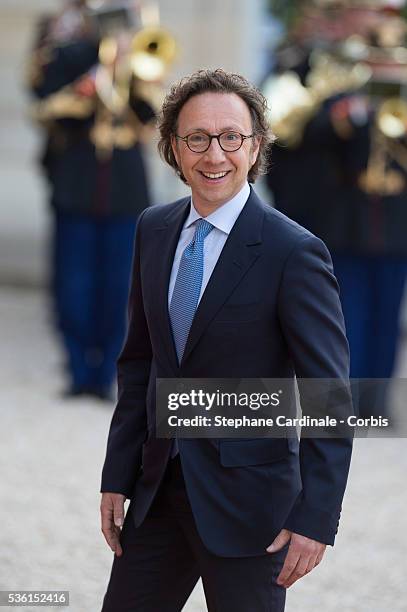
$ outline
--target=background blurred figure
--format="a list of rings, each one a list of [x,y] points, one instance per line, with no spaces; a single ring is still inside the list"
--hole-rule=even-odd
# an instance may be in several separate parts
[[[276,74],[266,80],[264,88],[271,110],[271,122],[279,138],[272,154],[272,166],[267,180],[278,208],[322,238],[330,249],[341,291],[341,297],[351,352],[351,374],[352,378],[389,379],[394,369],[402,298],[407,266],[407,104],[404,98],[407,92],[406,22],[395,8],[350,7],[350,3],[316,2],[303,4],[285,41],[279,47]],[[386,413],[387,380],[357,384],[359,410],[363,416]]]
[[[133,29],[137,14],[114,2],[105,2],[99,13],[90,13],[87,1],[68,1],[60,13],[43,20],[31,65],[31,88],[39,100],[35,105],[34,115],[46,129],[46,144],[43,162],[51,187],[51,202],[55,217],[55,236],[53,284],[57,318],[68,357],[70,384],[65,393],[69,396],[88,394],[108,399],[115,372],[115,362],[123,341],[126,325],[126,310],[135,226],[138,215],[150,203],[141,145],[151,131],[158,88],[155,73],[139,77],[131,62],[139,61],[145,39],[135,42]],[[133,48],[138,45],[141,49],[136,57]]]

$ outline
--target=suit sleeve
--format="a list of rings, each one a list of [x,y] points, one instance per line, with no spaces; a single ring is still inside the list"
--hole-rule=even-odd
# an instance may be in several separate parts
[[[130,499],[141,465],[141,449],[147,434],[146,403],[146,396],[150,373],[152,357],[152,351],[149,333],[144,310],[140,271],[140,258],[141,228],[146,210],[140,215],[136,237],[131,290],[129,301],[129,328],[127,337],[124,347],[118,360],[118,402],[111,421],[108,439],[106,457],[103,469],[101,491],[121,493]]]
[[[283,274],[279,297],[280,320],[299,382],[301,404],[304,412],[303,398],[301,394],[301,379],[338,379],[344,382],[345,398],[351,412],[351,397],[348,384],[349,370],[349,354],[339,297],[338,286],[333,273],[331,258],[325,245],[317,238],[310,236],[301,240],[287,260]],[[295,503],[284,527],[289,530],[327,544],[334,544],[350,463],[352,447],[352,435],[339,438],[321,438],[303,437],[300,441],[300,464],[302,483],[302,491]]]

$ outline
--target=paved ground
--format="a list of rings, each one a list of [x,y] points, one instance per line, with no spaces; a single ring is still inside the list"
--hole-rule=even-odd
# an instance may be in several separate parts
[[[57,398],[62,385],[60,370],[61,357],[49,329],[44,296],[40,293],[1,289],[0,296],[1,343],[0,348],[0,463],[1,467],[0,496],[0,589],[65,589],[71,592],[71,611],[76,612],[95,612],[99,610],[111,563],[111,556],[102,539],[99,529],[98,504],[99,475],[112,407],[90,401],[63,402]],[[407,495],[406,482],[407,462],[406,439],[367,439],[357,441],[349,486],[344,506],[341,528],[335,548],[328,551],[326,558],[316,571],[292,588],[288,594],[287,612],[405,612],[407,608],[406,559],[407,540],[406,519]],[[202,612],[206,609],[199,585],[184,610],[188,612]]]

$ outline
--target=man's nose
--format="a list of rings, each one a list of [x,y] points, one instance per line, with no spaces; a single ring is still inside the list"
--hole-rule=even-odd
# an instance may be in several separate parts
[[[205,157],[210,161],[214,163],[215,162],[223,161],[225,158],[225,153],[220,146],[219,142],[216,138],[212,138],[212,140],[208,149],[205,153]]]

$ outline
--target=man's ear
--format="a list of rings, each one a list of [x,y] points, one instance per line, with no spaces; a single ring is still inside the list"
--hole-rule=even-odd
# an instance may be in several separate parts
[[[172,150],[178,166],[180,169],[179,153],[178,146],[178,142],[175,136],[173,134],[171,137],[171,144]]]
[[[251,165],[252,167],[255,163],[257,159],[259,152],[260,146],[262,141],[262,137],[256,135],[253,139],[253,143],[251,151]]]

